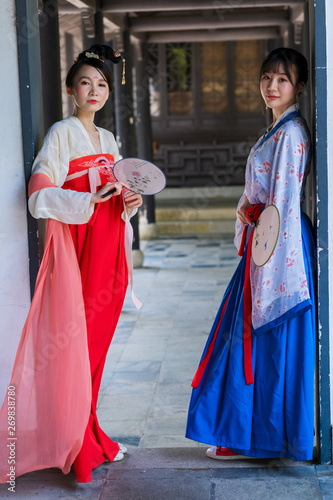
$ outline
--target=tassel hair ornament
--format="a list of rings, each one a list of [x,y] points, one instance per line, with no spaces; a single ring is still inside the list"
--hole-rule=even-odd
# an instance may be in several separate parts
[[[126,84],[125,73],[125,58],[119,53],[121,52],[116,51],[115,50],[114,55],[116,58],[121,57],[122,61],[122,85],[124,85]]]

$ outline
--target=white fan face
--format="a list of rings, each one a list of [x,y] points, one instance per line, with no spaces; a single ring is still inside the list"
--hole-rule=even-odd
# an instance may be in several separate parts
[[[136,158],[125,158],[115,163],[114,168],[114,174],[117,180],[124,183],[131,191],[144,195],[151,195],[156,194],[163,190],[166,185],[166,178],[164,174],[157,166],[150,162]]]
[[[256,226],[254,230],[252,245],[252,258],[255,265],[261,267],[267,263],[274,251],[278,238],[280,230],[280,217],[278,209],[275,205],[270,205],[264,209],[259,218]]]

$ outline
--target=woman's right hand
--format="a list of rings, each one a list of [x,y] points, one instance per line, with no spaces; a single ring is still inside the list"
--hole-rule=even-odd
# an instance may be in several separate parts
[[[107,201],[113,196],[118,196],[122,191],[122,184],[118,182],[112,183],[109,182],[103,186],[100,190],[93,194],[92,193],[91,202],[94,203],[98,203]],[[103,198],[102,195],[108,193],[111,189],[115,189],[115,191],[109,195]]]
[[[246,214],[246,211],[254,205],[250,203],[246,197],[244,201],[242,204],[238,209],[237,212],[237,216],[239,219],[242,225],[245,225],[252,224],[252,221],[249,219],[248,218]]]

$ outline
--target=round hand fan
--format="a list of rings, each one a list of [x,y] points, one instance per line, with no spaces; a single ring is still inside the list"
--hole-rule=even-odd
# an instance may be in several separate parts
[[[261,267],[267,263],[273,253],[279,236],[280,228],[280,215],[276,205],[268,205],[263,211],[258,219],[254,231],[251,250],[252,252],[252,258],[255,265]]]
[[[114,164],[113,171],[115,177],[118,181],[123,183],[129,190],[142,195],[150,195],[157,194],[165,188],[166,184],[166,177],[160,168],[148,161],[136,158],[126,158],[120,160]]]

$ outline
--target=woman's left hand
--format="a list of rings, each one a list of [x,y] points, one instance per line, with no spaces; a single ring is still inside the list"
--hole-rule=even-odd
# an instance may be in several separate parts
[[[139,208],[142,204],[143,203],[142,196],[139,194],[133,193],[135,192],[128,191],[124,196],[124,200],[126,208],[131,209]]]

